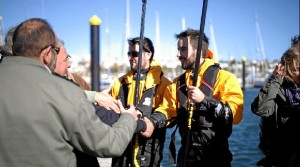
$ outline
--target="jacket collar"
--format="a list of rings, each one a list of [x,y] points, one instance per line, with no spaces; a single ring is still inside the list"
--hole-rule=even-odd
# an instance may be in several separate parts
[[[161,65],[155,60],[153,59],[151,63],[150,64],[150,69],[147,75],[145,82],[145,90],[146,90],[155,86],[160,83],[161,79],[162,71]],[[125,82],[128,84],[132,83],[134,79],[134,73],[131,69],[126,75],[125,78]]]
[[[216,63],[215,62],[213,59],[210,59],[206,58],[203,63],[199,68],[198,73],[198,78],[201,78],[202,78],[204,73],[207,69],[210,66]],[[186,82],[189,86],[192,82],[192,78],[191,75],[193,71],[194,70],[188,69],[185,73]],[[199,83],[199,79],[198,80],[197,82]],[[197,85],[199,85],[198,83]]]
[[[51,70],[44,64],[35,59],[22,56],[7,56],[3,59],[2,63],[12,63],[16,64],[16,63],[20,64],[24,64],[32,66],[35,66],[44,70],[47,70],[50,74],[51,72]]]

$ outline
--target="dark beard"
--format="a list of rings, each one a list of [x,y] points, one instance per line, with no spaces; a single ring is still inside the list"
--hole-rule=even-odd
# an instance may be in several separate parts
[[[182,69],[186,70],[189,69],[193,69],[195,64],[196,63],[187,62],[184,64],[185,63],[180,64],[182,65]]]

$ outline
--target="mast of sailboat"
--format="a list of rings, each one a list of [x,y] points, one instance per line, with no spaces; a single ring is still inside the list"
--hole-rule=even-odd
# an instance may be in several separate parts
[[[186,30],[186,20],[184,16],[183,15],[181,21],[182,19],[182,31]]]
[[[126,0],[126,12],[125,10],[126,14],[126,26],[125,39],[126,43],[125,41],[126,44],[124,45],[126,46],[128,45],[127,42],[128,37],[129,39],[130,33],[130,5],[129,0]],[[125,55],[124,53],[125,56],[126,54],[127,47],[125,47],[125,52],[124,51]]]
[[[214,32],[212,21],[212,19],[210,19],[210,31],[211,37],[213,48],[213,52],[215,61],[218,62],[219,62],[219,57],[217,47],[216,41],[215,37]]]
[[[159,15],[158,11],[154,12],[156,13],[156,23],[155,28],[156,26],[155,31],[155,43],[156,55],[160,55],[159,56],[161,55],[160,51],[161,53],[160,42],[160,28]]]
[[[122,33],[122,37],[121,52],[119,57],[123,68],[122,71],[123,72],[127,71],[126,70],[126,65],[125,65],[127,61],[127,57],[126,57],[127,55],[128,43],[127,41],[130,36],[130,9],[129,9],[130,7],[129,0],[126,0],[125,3],[125,31],[126,32]]]
[[[263,60],[263,67],[265,71],[263,72],[267,72],[268,68],[267,67],[267,62],[265,53],[264,48],[264,46],[262,38],[259,24],[258,20],[258,16],[256,14],[255,17],[255,21],[257,36],[259,41],[260,49],[260,53],[262,54]]]
[[[3,46],[2,33],[3,29],[2,31],[2,16],[0,16],[0,46]]]
[[[109,75],[111,73],[110,68],[110,66],[113,64],[108,60],[106,59],[111,57],[111,49],[110,38],[110,34],[108,15],[108,8],[105,8],[105,29],[106,43],[105,54],[106,60],[102,60],[101,65],[103,62],[103,65],[107,67],[108,70],[106,71]],[[115,63],[114,61],[113,63]],[[108,63],[105,63],[106,62]]]

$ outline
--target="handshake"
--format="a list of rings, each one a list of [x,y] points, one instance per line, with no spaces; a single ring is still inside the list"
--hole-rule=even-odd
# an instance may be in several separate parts
[[[95,102],[95,104],[97,109],[96,113],[100,119],[104,122],[109,125],[111,125],[116,122],[119,117],[119,114],[126,113],[132,115],[137,123],[137,127],[136,132],[140,133],[142,136],[146,137],[150,137],[152,134],[154,130],[154,124],[147,117],[143,116],[142,112],[138,111],[140,110],[133,105],[126,106],[128,108],[124,108],[121,101],[113,98],[106,92],[96,92],[95,97],[96,104]],[[104,107],[107,110],[103,110]],[[101,106],[102,107],[97,107],[97,106]]]
[[[138,125],[137,129],[142,129],[139,133],[143,136],[147,138],[151,136],[154,130],[154,126],[152,122],[147,117],[143,116],[142,112],[139,110],[133,105],[129,105],[128,108],[125,109],[122,104],[120,100],[119,99],[117,103],[120,109],[120,113],[127,113],[131,114],[134,118]],[[140,127],[141,126],[143,127]]]

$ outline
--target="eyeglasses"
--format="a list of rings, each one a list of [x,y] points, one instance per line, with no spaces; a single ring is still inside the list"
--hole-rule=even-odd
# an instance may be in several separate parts
[[[129,56],[136,57],[138,57],[139,53],[140,52],[134,51],[130,51],[126,54]]]
[[[52,45],[47,45],[47,46],[41,49],[41,51],[42,51],[50,46],[51,46],[52,50],[53,49],[58,55],[60,51],[60,48],[58,47],[56,47]]]
[[[58,55],[60,51],[60,49],[61,48],[57,47],[51,45],[51,47]]]

